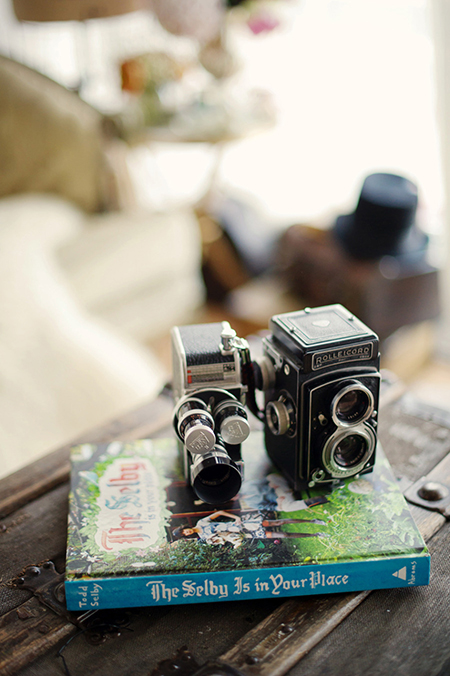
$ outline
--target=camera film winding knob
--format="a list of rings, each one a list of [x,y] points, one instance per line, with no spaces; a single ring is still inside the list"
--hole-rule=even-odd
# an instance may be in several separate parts
[[[250,433],[250,426],[245,408],[238,400],[224,400],[216,407],[213,413],[216,422],[216,426],[224,442],[228,444],[235,445],[243,443],[248,437]]]

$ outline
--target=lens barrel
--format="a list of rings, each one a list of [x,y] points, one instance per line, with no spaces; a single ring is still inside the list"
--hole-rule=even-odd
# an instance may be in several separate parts
[[[242,481],[242,475],[236,463],[232,460],[223,446],[217,443],[212,451],[203,455],[197,455],[193,457],[191,468],[191,484],[195,492],[200,499],[209,504],[222,504],[229,501],[234,498],[240,489]]]
[[[324,467],[335,478],[342,478],[355,475],[363,469],[373,454],[376,446],[376,437],[374,432],[370,426],[364,424],[355,427],[350,430],[343,428],[337,429],[327,440],[324,446],[322,459]]]
[[[359,464],[364,456],[367,448],[367,440],[360,435],[356,434],[349,434],[336,444],[334,451],[334,459],[337,465],[344,468],[352,468]]]
[[[184,401],[177,411],[178,420],[177,427],[177,431],[180,438],[191,453],[196,454],[203,454],[207,453],[213,449],[216,441],[216,437],[214,431],[214,420],[211,414],[207,410],[207,406],[201,399],[195,398],[191,398]]]
[[[367,420],[372,414],[374,410],[374,398],[372,392],[363,384],[357,381],[352,381],[341,387],[332,400],[331,409],[332,418],[337,426],[352,426],[357,425]]]
[[[215,408],[213,412],[216,428],[219,432],[222,439],[228,444],[235,445],[243,443],[248,437],[250,433],[250,427],[246,411],[244,405],[234,399],[228,399],[223,401]]]

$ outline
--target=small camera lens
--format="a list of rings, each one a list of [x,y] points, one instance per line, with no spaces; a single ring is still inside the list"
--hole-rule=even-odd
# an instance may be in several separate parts
[[[214,430],[214,421],[212,416],[207,410],[206,404],[200,399],[193,398],[183,401],[176,411],[176,418],[177,420],[176,429],[179,436],[189,451],[194,454],[203,454],[212,450],[216,441]]]
[[[367,449],[367,441],[361,436],[356,434],[352,434],[345,437],[336,445],[334,452],[334,459],[337,465],[346,468],[354,467],[356,465],[361,461],[365,454]]]
[[[214,420],[215,418],[216,427],[219,431],[222,438],[226,443],[233,445],[242,444],[248,437],[250,432],[250,428],[245,407],[238,401],[231,398],[220,403],[213,412]]]
[[[195,492],[200,499],[209,504],[222,504],[234,498],[241,486],[242,478],[240,470],[223,447],[217,444],[212,452],[201,456],[197,456],[194,460],[191,469],[191,482]]]
[[[343,387],[335,396],[332,402],[332,418],[337,425],[350,426],[358,424],[368,419],[373,412],[374,404],[374,399],[372,394],[369,389],[362,384],[357,382],[350,383]]]

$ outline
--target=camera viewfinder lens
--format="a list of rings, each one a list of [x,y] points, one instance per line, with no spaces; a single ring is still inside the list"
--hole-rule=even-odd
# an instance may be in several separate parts
[[[356,382],[348,384],[337,393],[334,398],[332,404],[332,418],[337,425],[346,426],[350,426],[358,424],[368,419],[373,412],[374,402],[373,396],[369,389],[362,384]]]

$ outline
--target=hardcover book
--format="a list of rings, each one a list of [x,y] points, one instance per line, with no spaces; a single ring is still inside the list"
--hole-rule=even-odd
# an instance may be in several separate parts
[[[176,604],[345,592],[428,584],[430,563],[428,551],[393,476],[388,462],[379,445],[374,471],[361,477],[348,479],[331,491],[316,488],[300,498],[292,493],[283,477],[272,468],[265,452],[262,434],[254,431],[244,446],[245,478],[240,493],[233,501],[217,508],[200,501],[183,479],[175,439],[145,440],[104,444],[83,444],[73,448],[65,587],[68,610],[78,610]]]

